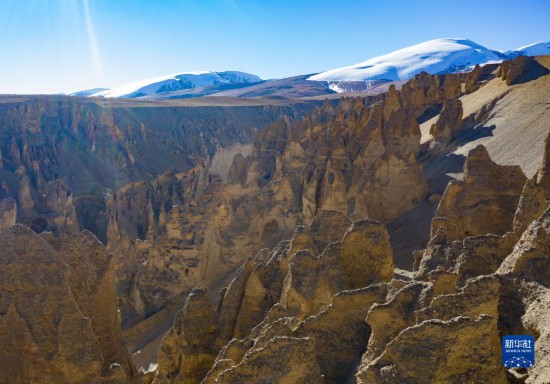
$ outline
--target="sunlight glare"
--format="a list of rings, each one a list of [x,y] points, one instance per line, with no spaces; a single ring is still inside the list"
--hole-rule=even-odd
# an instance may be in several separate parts
[[[83,0],[83,7],[86,26],[90,48],[93,59],[96,72],[100,80],[104,82],[104,77],[103,72],[100,52],[98,46],[94,28],[90,12],[89,5],[89,0]]]

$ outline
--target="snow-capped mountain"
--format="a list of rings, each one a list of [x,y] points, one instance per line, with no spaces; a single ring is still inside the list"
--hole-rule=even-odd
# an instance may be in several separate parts
[[[467,70],[478,64],[484,64],[494,62],[499,62],[506,58],[503,54],[491,50],[467,39],[459,39],[448,38],[432,40],[395,51],[391,53],[373,58],[355,65],[331,70],[312,76],[308,80],[321,81],[370,81],[377,80],[394,81],[408,79],[423,71],[434,74],[455,72]]]
[[[76,96],[87,97],[96,94],[100,92],[106,91],[109,89],[107,88],[92,88],[94,89],[89,89],[76,92],[68,94],[71,96]]]
[[[255,75],[247,73],[234,71],[217,72],[205,71],[189,72],[163,76],[151,79],[134,82],[111,89],[98,92],[91,95],[93,97],[120,98],[133,98],[151,95],[159,93],[179,91],[195,88],[220,85],[257,83],[263,80]]]
[[[236,71],[214,72],[209,71],[187,72],[134,82],[111,89],[102,89],[77,92],[71,95],[113,98],[142,98],[154,100],[200,97],[211,95],[238,97],[261,97],[278,96],[294,98],[298,95],[316,96],[331,93],[340,93],[345,92],[354,93],[367,91],[376,88],[383,90],[382,85],[391,82],[408,80],[423,71],[432,74],[468,71],[478,64],[496,63],[522,55],[529,56],[550,55],[550,43],[538,43],[505,52],[492,50],[467,39],[445,38],[428,41],[373,58],[358,64],[331,70],[312,75],[304,75],[275,80],[263,80],[255,75]]]
[[[514,50],[506,52],[505,55],[511,58],[521,55],[526,56],[550,55],[550,42],[540,42],[542,43],[537,43],[518,48]]]

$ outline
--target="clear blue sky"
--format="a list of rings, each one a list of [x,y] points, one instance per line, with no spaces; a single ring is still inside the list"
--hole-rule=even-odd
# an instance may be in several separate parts
[[[536,42],[550,41],[550,0],[495,1],[469,0],[450,1],[432,0],[419,1],[274,0],[0,0],[0,93],[50,93],[72,91],[96,87],[111,87],[131,81],[173,73],[196,70],[239,70],[256,74],[264,78],[272,78],[311,73],[357,63],[372,57],[427,40],[442,37],[464,37],[493,49],[506,50]]]

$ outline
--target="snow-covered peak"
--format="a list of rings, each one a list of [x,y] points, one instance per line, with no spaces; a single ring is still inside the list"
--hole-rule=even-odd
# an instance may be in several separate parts
[[[507,56],[514,57],[521,55],[526,56],[550,55],[550,42],[540,42],[542,43],[537,43],[518,48],[514,50],[505,53]]]
[[[398,50],[388,54],[372,58],[356,65],[335,69],[320,73],[309,78],[309,80],[322,81],[366,81],[379,80],[394,81],[408,79],[423,71],[434,74],[464,71],[478,64],[483,64],[493,62],[499,62],[503,59],[498,53],[467,39],[446,38],[429,41]]]
[[[76,92],[68,94],[71,96],[74,96],[87,97],[95,94],[101,92],[106,91],[109,89],[107,88],[92,88],[94,89],[89,89]]]
[[[157,93],[183,90],[187,89],[217,85],[226,84],[232,84],[253,83],[262,81],[262,79],[255,75],[247,73],[235,71],[218,72],[204,71],[195,71],[163,76],[145,80],[130,83],[118,87],[93,94],[92,97],[121,98],[131,98],[151,95]]]

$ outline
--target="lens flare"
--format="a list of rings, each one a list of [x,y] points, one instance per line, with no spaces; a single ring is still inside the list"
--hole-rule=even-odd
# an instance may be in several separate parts
[[[90,12],[89,4],[89,0],[83,0],[83,6],[85,22],[87,31],[88,39],[96,73],[100,80],[104,81],[104,77],[103,72],[100,52],[98,46],[94,28]]]

